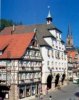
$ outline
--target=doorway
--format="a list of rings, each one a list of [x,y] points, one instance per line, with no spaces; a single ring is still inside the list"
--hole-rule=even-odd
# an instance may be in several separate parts
[[[52,74],[48,75],[47,80],[47,89],[51,89],[52,85],[52,75],[50,75]]]

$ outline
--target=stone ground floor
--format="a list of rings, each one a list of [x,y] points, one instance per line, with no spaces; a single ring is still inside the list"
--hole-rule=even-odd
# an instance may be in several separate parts
[[[4,100],[4,99],[5,97],[6,99],[5,100],[29,100],[29,98],[35,97],[41,94],[45,95],[46,94],[50,91],[55,89],[59,86],[62,86],[66,85],[67,83],[67,81],[64,81],[63,85],[62,85],[60,81],[59,82],[57,87],[55,87],[55,82],[51,82],[51,77],[49,77],[47,83],[43,84],[41,84],[41,82],[42,81],[33,83],[25,84],[24,83],[19,85],[13,84],[11,86],[7,87],[5,86],[4,88],[4,86],[0,88],[0,95],[1,93],[0,98],[3,98],[3,99]]]
[[[41,83],[32,83],[34,84],[21,85],[20,84],[19,91],[19,97],[20,99],[33,96],[40,93],[42,90],[42,88]]]
[[[41,82],[34,82],[36,83],[22,84],[18,85],[14,84],[16,85],[13,84],[10,86],[9,87],[5,86],[0,86],[0,100],[17,100],[25,98],[28,98],[40,93],[42,90]]]
[[[55,83],[52,83],[51,88],[47,90],[44,88],[48,87],[47,86],[46,84],[41,86],[44,87],[42,88],[46,90],[41,91],[43,92],[41,93],[40,94],[29,97],[23,98],[18,100],[33,100],[31,99],[36,100],[38,100],[34,98],[37,98],[41,95],[45,96],[46,95],[52,91],[54,92],[57,88],[58,90],[58,87],[55,88]],[[60,82],[58,86],[63,87],[67,85],[67,81],[65,81],[63,85],[62,85]],[[39,100],[40,100],[40,99],[39,98]],[[49,100],[49,99],[48,98],[48,100]]]

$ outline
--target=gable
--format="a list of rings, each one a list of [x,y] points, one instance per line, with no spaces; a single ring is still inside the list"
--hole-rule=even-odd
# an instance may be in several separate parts
[[[4,35],[2,35],[0,37],[0,41],[2,44],[0,45],[4,46],[4,40],[6,42],[5,47],[8,43],[8,45],[4,52],[0,57],[0,59],[7,59],[11,58],[9,59],[16,58],[21,58],[23,55],[25,51],[28,47],[35,33],[31,32],[32,33],[22,34],[14,34],[10,35],[12,34],[7,34],[6,37],[6,40]],[[1,39],[2,38],[4,39]],[[6,41],[7,40],[9,41]]]

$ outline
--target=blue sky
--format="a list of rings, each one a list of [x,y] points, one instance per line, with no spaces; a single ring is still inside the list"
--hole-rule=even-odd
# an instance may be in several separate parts
[[[9,19],[14,21],[15,22],[22,22],[22,23],[27,25],[31,24],[35,24],[46,23],[45,17],[46,19],[48,12],[48,5],[50,5],[51,14],[53,18],[53,22],[62,32],[62,37],[64,40],[65,42],[66,38],[66,37],[68,29],[68,24],[70,24],[72,32],[74,38],[74,42],[75,46],[79,46],[79,41],[78,43],[79,37],[79,0],[0,0],[1,2],[1,7],[0,5],[1,13],[1,18]]]

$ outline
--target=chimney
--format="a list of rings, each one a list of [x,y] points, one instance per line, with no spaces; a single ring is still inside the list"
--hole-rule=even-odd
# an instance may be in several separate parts
[[[15,31],[15,25],[13,25],[13,31]]]
[[[13,24],[11,33],[12,35],[15,30],[15,25],[14,26]]]
[[[37,31],[36,27],[35,29],[34,27],[34,33],[38,32]]]

